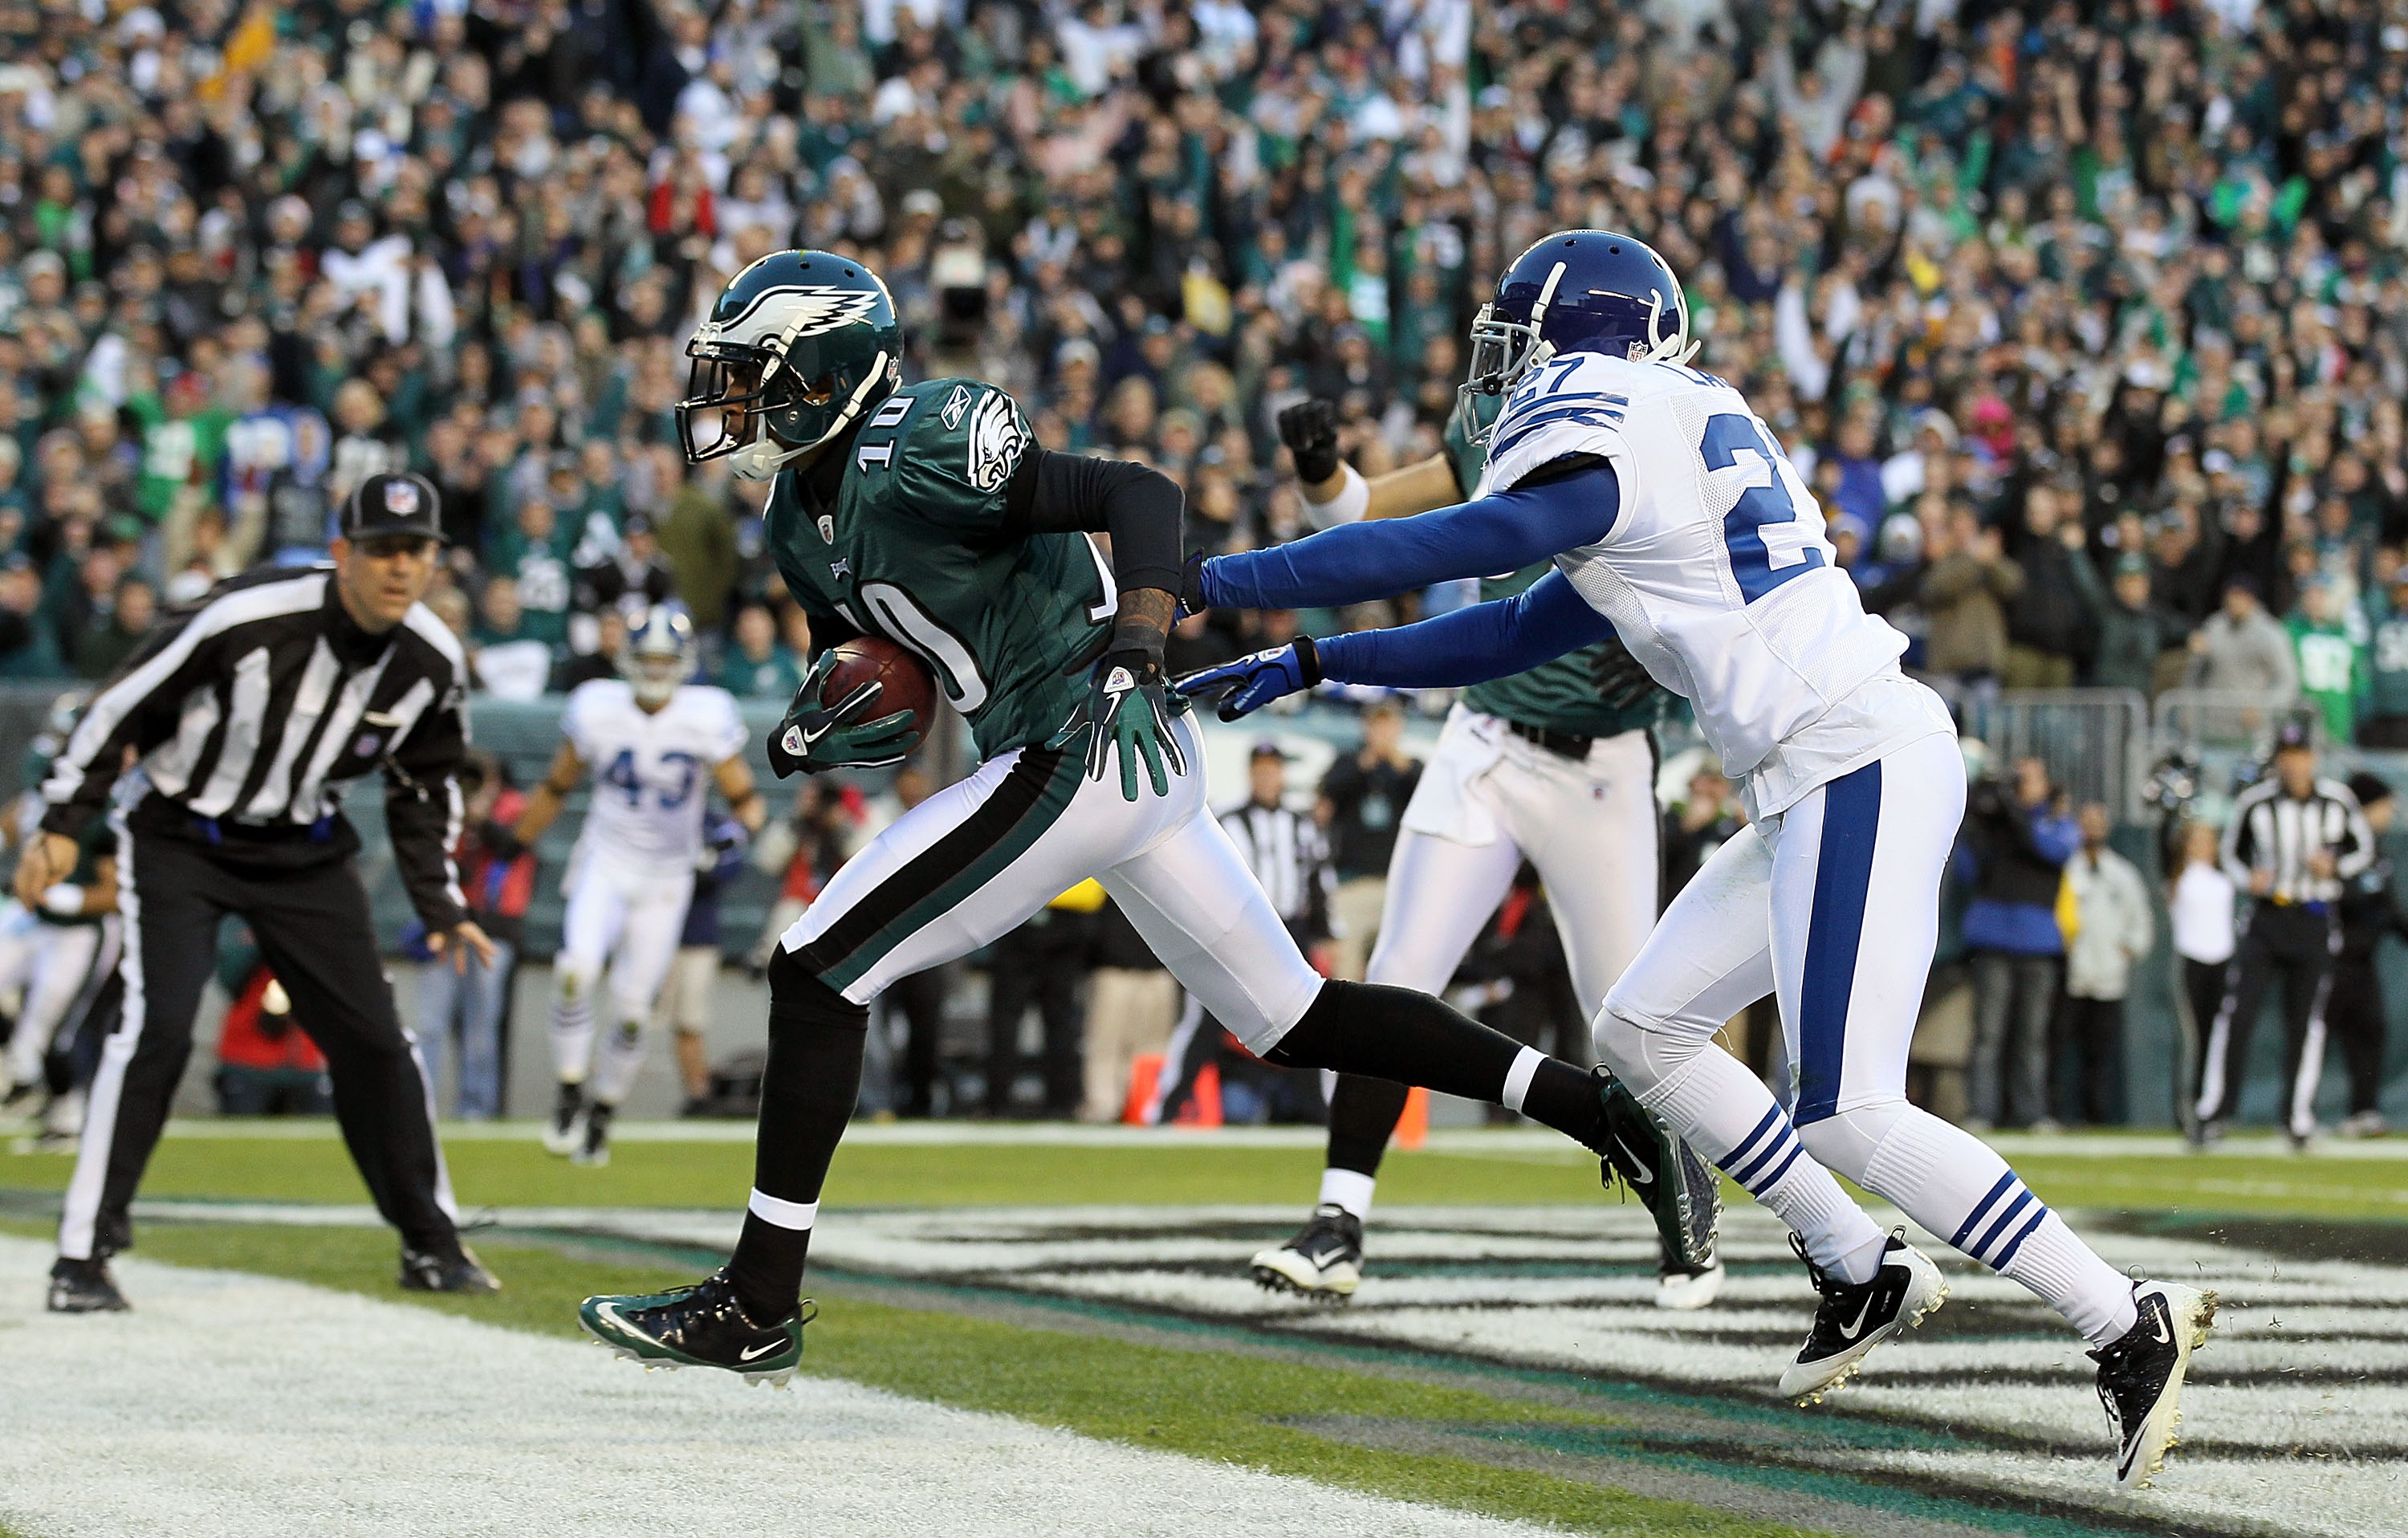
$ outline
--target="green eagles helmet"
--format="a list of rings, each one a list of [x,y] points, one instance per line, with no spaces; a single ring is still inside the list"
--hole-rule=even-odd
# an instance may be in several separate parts
[[[824,252],[802,250],[775,252],[752,264],[732,280],[685,349],[692,361],[688,396],[674,409],[689,462],[732,455],[735,474],[745,479],[768,479],[788,463],[842,433],[899,384],[903,335],[893,299],[881,279],[861,263]]]

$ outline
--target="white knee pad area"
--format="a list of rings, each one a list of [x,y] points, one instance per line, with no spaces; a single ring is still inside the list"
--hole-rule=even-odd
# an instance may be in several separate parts
[[[1646,1027],[1618,1012],[1611,995],[1592,1022],[1592,1040],[1598,1057],[1644,1102],[1653,1092],[1671,1083],[1711,1042],[1711,1035],[1700,1037],[1684,1029]]]
[[[1797,1127],[1798,1135],[1810,1156],[1820,1165],[1862,1186],[1870,1186],[1881,1150],[1899,1123],[1914,1114],[1912,1105],[1901,1098],[1873,1101]]]

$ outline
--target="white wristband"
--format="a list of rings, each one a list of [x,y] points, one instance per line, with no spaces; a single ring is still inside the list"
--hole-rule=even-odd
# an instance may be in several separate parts
[[[1369,484],[1352,465],[1341,461],[1340,468],[1341,486],[1336,496],[1325,502],[1316,503],[1308,496],[1302,500],[1306,521],[1318,530],[1362,520],[1369,508]]]
[[[42,907],[54,916],[78,917],[82,915],[85,898],[84,889],[79,885],[68,883],[58,883],[42,891],[40,899]]]

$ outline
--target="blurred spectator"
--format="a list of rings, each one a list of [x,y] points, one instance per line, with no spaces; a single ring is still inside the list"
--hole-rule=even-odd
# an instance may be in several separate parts
[[[2342,611],[2336,582],[2320,575],[2301,586],[2299,608],[2286,619],[2300,697],[2320,712],[2329,741],[2345,744],[2356,740],[2357,712],[2370,686],[2367,649]]]
[[[404,936],[404,951],[418,962],[415,1031],[431,1085],[442,1084],[441,1066],[456,1037],[459,1056],[453,1114],[466,1120],[486,1120],[502,1114],[502,1026],[509,1014],[510,987],[524,941],[524,915],[534,892],[536,855],[523,848],[507,859],[494,851],[514,844],[504,830],[513,826],[526,798],[510,784],[505,767],[491,753],[477,749],[458,778],[466,810],[462,838],[453,852],[470,913],[494,944],[491,964],[470,956],[464,970],[424,948],[422,927]]]
[[[1179,991],[1176,983],[1118,905],[1108,900],[1097,914],[1083,1046],[1084,1096],[1078,1114],[1082,1122],[1107,1123],[1123,1119],[1136,1057],[1164,1053],[1178,1012]]]
[[[989,947],[987,962],[990,983],[984,1110],[990,1117],[1011,1115],[1022,1069],[1021,1030],[1026,1011],[1034,1005],[1040,1020],[1040,1112],[1048,1119],[1068,1119],[1079,1110],[1082,1086],[1080,1070],[1081,1033],[1083,1021],[1080,990],[1090,964],[1094,916],[1105,900],[1101,886],[1091,879],[1058,896]]]
[[[217,980],[231,999],[221,1027],[214,1083],[221,1114],[232,1116],[297,1115],[325,1116],[334,1107],[324,1057],[292,1015],[290,997],[262,959],[247,925],[224,925],[218,947]]]
[[[468,641],[477,685],[503,699],[532,700],[542,695],[552,666],[552,644],[529,631],[515,579],[503,573],[487,576]]]
[[[739,697],[789,701],[799,688],[804,671],[800,660],[779,639],[774,617],[766,604],[747,604],[737,613],[733,640],[722,670],[720,683]]]
[[[2357,740],[2363,747],[2408,749],[2408,563],[2394,570],[2387,584],[2366,598],[2371,640],[2365,651],[2369,683]]]
[[[96,681],[109,677],[143,640],[157,615],[156,593],[148,580],[138,574],[129,574],[120,579],[105,603],[96,600],[90,608],[75,646],[77,676]],[[94,564],[86,570],[107,569]]]
[[[2347,1114],[2335,1129],[2344,1137],[2382,1136],[2388,1130],[2380,1104],[2387,1041],[2387,1013],[2373,954],[2386,934],[2408,941],[2408,918],[2398,901],[2393,863],[2380,849],[2395,820],[2398,803],[2388,781],[2364,770],[2350,775],[2347,786],[2358,802],[2376,842],[2376,855],[2367,867],[2346,882],[2339,906],[2340,941],[2325,1013],[2343,1054],[2348,1079]]]
[[[1418,784],[1424,765],[1403,750],[1403,708],[1384,698],[1364,712],[1362,746],[1334,761],[1321,782],[1315,817],[1326,833],[1337,884],[1330,906],[1330,929],[1335,933],[1331,975],[1359,981],[1376,937],[1398,823]]]
[[[2069,688],[2076,682],[2077,659],[2088,653],[2092,633],[2091,617],[2100,600],[2097,575],[2085,553],[2086,536],[2079,518],[2064,518],[2055,488],[2037,484],[2025,494],[2020,538],[2007,548],[2024,580],[2010,614],[2003,684],[2010,689]]]
[[[1997,532],[1980,527],[1970,509],[1957,508],[1941,517],[1926,546],[1928,561],[1920,583],[1919,600],[1926,616],[1925,666],[1935,687],[1956,703],[1997,692],[2007,663],[2008,640],[2005,606],[2024,590],[2022,568],[2005,556]]]
[[[2183,986],[2194,1056],[2204,1047],[2226,996],[2229,965],[2236,947],[2236,884],[2220,864],[2220,833],[2213,824],[2194,820],[2184,826],[2176,844],[2176,869],[2169,883],[2168,905],[2172,945],[2181,961]],[[2187,1085],[2176,1092],[2187,1096]]]
[[[2084,804],[2078,814],[2081,847],[2064,867],[2077,922],[2066,956],[2066,998],[2060,1017],[2063,1037],[2057,1098],[2068,1121],[2078,1125],[2113,1126],[2127,1120],[2123,1052],[2124,1002],[2130,989],[2133,970],[2154,946],[2153,905],[2138,869],[2107,845],[2112,821],[2103,803]]]
[[[1976,993],[1975,1034],[1969,1073],[1970,1125],[1983,1130],[2006,1122],[2046,1128],[2054,1125],[2049,1103],[2050,1018],[2056,1005],[2066,941],[2057,916],[2065,865],[2080,846],[2081,831],[2060,808],[2044,765],[2034,757],[2016,761],[2011,782],[1981,781],[1971,788],[1959,852],[1974,891],[1961,924]]]
[[[2259,598],[2260,586],[2256,578],[2242,573],[2227,581],[2220,608],[2194,632],[2189,645],[2193,654],[2188,683],[2191,687],[2256,695],[2276,703],[2296,697],[2300,681],[2293,646],[2285,627],[2267,613]]]
[[[2094,577],[2082,589],[2097,634],[2097,645],[2087,683],[2096,687],[2129,689],[2150,697],[2158,692],[2161,661],[2170,652],[2179,654],[2186,624],[2154,597],[2148,559],[2136,552],[2114,557],[2112,582],[2102,596]],[[2077,554],[2073,560],[2086,567],[2088,557]]]
[[[1663,903],[1668,905],[1687,884],[1707,859],[1744,826],[1744,817],[1731,793],[1729,783],[1710,756],[1691,775],[1684,798],[1667,809],[1663,814]]]

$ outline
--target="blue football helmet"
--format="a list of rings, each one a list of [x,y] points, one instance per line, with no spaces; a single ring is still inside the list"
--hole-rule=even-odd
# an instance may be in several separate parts
[[[693,673],[699,659],[699,649],[690,619],[679,610],[666,603],[652,606],[631,623],[626,641],[614,660],[621,676],[628,682],[640,707],[655,711],[666,705],[677,690]]]
[[[1480,309],[1471,327],[1469,376],[1459,393],[1458,407],[1473,442],[1484,441],[1485,433],[1472,431],[1473,395],[1502,396],[1526,373],[1559,353],[1585,350],[1641,361],[1684,363],[1698,346],[1688,338],[1688,313],[1679,282],[1661,256],[1636,237],[1606,231],[1574,230],[1551,235],[1530,247],[1501,276],[1495,298]]]

